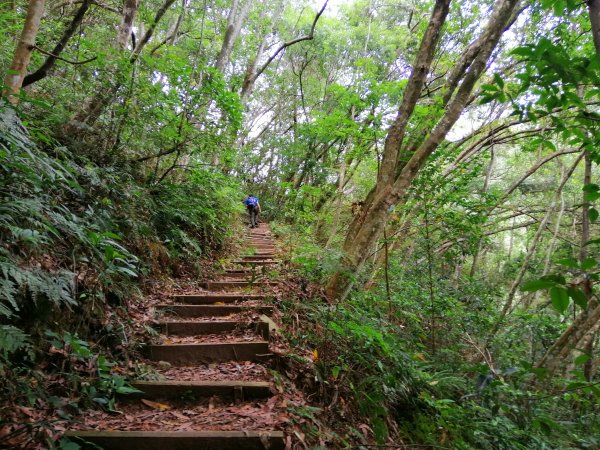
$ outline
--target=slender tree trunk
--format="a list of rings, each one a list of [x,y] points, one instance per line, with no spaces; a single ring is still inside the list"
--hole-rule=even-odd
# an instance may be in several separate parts
[[[220,52],[215,63],[215,68],[221,72],[223,72],[229,62],[233,48],[241,30],[243,24],[250,11],[252,4],[252,0],[246,0],[240,8],[239,0],[234,0],[228,18],[228,22]]]
[[[334,216],[331,230],[329,234],[329,238],[324,248],[328,248],[330,246],[335,235],[337,235],[337,230],[342,207],[343,193],[343,189],[346,171],[346,159],[343,153],[341,157],[340,172],[338,178],[338,186],[337,199],[334,212]]]
[[[262,56],[264,52],[266,44],[266,37],[261,40],[261,42],[257,50],[256,55],[250,62],[247,69],[242,86],[240,97],[243,102],[247,101],[248,97],[252,94],[254,86],[256,72],[258,67],[258,62]]]
[[[593,298],[588,301],[588,309],[581,312],[569,327],[544,355],[536,365],[536,367],[544,367],[549,371],[548,375],[552,375],[560,366],[564,359],[568,357],[573,349],[576,348],[583,338],[589,333],[595,330],[600,320],[600,307],[597,300]]]
[[[586,260],[588,256],[588,248],[587,243],[590,239],[590,220],[589,215],[590,205],[585,199],[584,194],[582,212],[582,230],[581,234],[579,259],[580,263]],[[594,329],[590,331],[584,339],[583,346],[584,351],[591,357],[584,365],[584,374],[588,382],[591,380],[595,371],[593,353],[595,340],[598,329],[598,324]],[[583,182],[584,186],[592,183],[592,159],[589,151],[586,151],[584,161],[585,165]],[[584,292],[588,298],[592,295],[592,287],[590,278],[586,277],[583,282],[584,284],[583,288]],[[596,5],[595,14],[600,21],[600,5]],[[600,53],[600,42],[596,42],[596,35],[594,35],[594,41],[596,45],[597,53]],[[600,23],[595,23],[595,31]]]
[[[539,226],[529,246],[528,251],[519,271],[511,286],[505,303],[501,312],[500,318],[491,334],[494,335],[499,328],[503,319],[513,307],[514,299],[518,289],[528,268],[528,265],[534,255],[541,237],[546,228],[549,219],[554,212],[563,189],[565,185],[572,175],[577,166],[583,157],[583,152],[564,175],[556,192],[553,200]]]
[[[405,248],[405,244],[407,244],[407,237],[412,229],[411,225],[413,220],[418,212],[421,211],[421,204],[413,205],[400,221],[400,225],[389,234],[388,238],[392,240],[388,250],[390,254],[391,254]],[[371,286],[374,282],[385,262],[385,256],[380,248],[373,266],[372,271],[366,286]],[[403,253],[404,260],[406,259],[407,255]]]
[[[430,155],[440,144],[468,104],[473,87],[486,68],[488,60],[499,41],[513,12],[518,0],[499,0],[481,35],[484,43],[470,64],[455,95],[449,102],[442,117],[417,150],[410,154],[410,158],[398,158],[402,153],[402,143],[408,121],[419,97],[432,61],[437,41],[448,11],[449,1],[438,0],[426,31],[404,94],[403,101],[396,119],[388,132],[380,171],[375,188],[370,192],[365,202],[364,211],[351,224],[344,243],[341,268],[330,280],[326,288],[328,295],[332,298],[343,299],[351,288],[353,275],[361,269],[366,259],[369,250],[381,235],[383,227],[393,207],[403,201],[412,183]],[[402,168],[397,162],[409,159]]]
[[[587,0],[588,9],[590,21],[592,28],[592,33],[594,45],[595,45],[596,53],[600,54],[600,0]]]
[[[83,20],[83,18],[89,7],[92,3],[92,0],[83,0],[80,6],[68,27],[65,30],[62,36],[50,54],[39,69],[25,77],[23,81],[23,88],[38,81],[46,77],[56,62],[69,41]]]
[[[5,76],[4,83],[6,87],[2,97],[7,97],[9,102],[14,105],[17,105],[19,101],[18,95],[27,71],[27,67],[30,61],[31,54],[35,46],[35,42],[44,10],[45,0],[30,0],[28,6],[25,22],[8,72]]]
[[[131,34],[135,16],[139,7],[139,0],[125,0],[121,22],[118,31],[116,41],[116,48],[122,51],[126,50]]]
[[[493,145],[490,150],[490,161],[485,175],[484,182],[482,189],[482,193],[484,194],[488,192],[492,173],[495,160],[495,153]],[[477,246],[473,255],[473,259],[469,274],[470,277],[473,278],[477,269],[482,245],[482,240],[481,237],[478,241]]]

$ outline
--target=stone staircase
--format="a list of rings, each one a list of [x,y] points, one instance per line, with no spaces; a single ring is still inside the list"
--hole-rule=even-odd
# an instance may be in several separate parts
[[[274,311],[269,303],[274,283],[263,280],[259,273],[267,267],[277,263],[275,243],[265,223],[247,232],[246,241],[255,252],[234,261],[219,279],[205,283],[201,292],[174,296],[171,301],[157,306],[159,342],[148,346],[148,356],[162,376],[157,380],[142,380],[132,383],[142,393],[129,395],[119,400],[117,408],[122,414],[115,417],[100,414],[97,421],[92,420],[65,435],[85,448],[141,450],[231,449],[240,450],[285,449],[285,438],[281,428],[282,408],[275,407],[273,395],[275,391],[264,363],[270,359],[269,346],[270,321],[266,317]]]

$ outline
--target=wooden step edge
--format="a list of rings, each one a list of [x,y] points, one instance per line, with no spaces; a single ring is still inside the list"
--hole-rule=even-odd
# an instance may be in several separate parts
[[[211,363],[211,362],[242,361],[263,361],[270,356],[267,341],[256,341],[252,342],[208,343],[184,344],[174,344],[148,345],[149,359],[156,361],[165,361],[175,365],[187,365]]]
[[[165,316],[184,317],[211,317],[224,316],[243,312],[249,310],[239,305],[201,305],[187,304],[185,305],[157,305],[155,310]]]
[[[272,287],[278,285],[278,282],[264,281],[253,281],[237,280],[225,280],[223,281],[214,281],[205,283],[201,283],[203,288],[213,292],[222,289],[237,289],[256,288],[260,289],[263,288]]]
[[[255,294],[229,294],[225,293],[221,294],[214,294],[214,289],[207,295],[199,295],[177,296],[173,296],[173,301],[178,303],[196,305],[203,305],[228,304],[240,302],[257,301],[263,301],[268,299],[267,295]],[[205,284],[204,288],[206,289],[211,287],[215,288],[222,287],[238,287],[243,288],[248,286],[242,285],[231,285],[227,286],[223,285],[211,285]],[[239,283],[239,281],[222,281],[225,283]],[[257,286],[255,282],[252,286]]]
[[[186,381],[169,380],[165,381],[134,381],[130,385],[143,392],[130,394],[126,397],[137,398],[154,398],[209,397],[216,396],[237,401],[242,401],[250,399],[261,399],[271,396],[270,383],[265,381]]]
[[[279,262],[278,260],[236,260],[232,261],[233,264],[252,265],[262,265],[275,264]]]
[[[262,315],[260,321],[247,323],[246,322],[230,321],[167,321],[161,322],[158,326],[161,332],[167,335],[178,336],[196,336],[226,333],[231,331],[252,329],[266,341],[268,341],[270,336],[270,328],[268,323],[263,319],[264,315]]]
[[[171,297],[175,300],[181,301],[190,300],[201,299],[218,301],[222,301],[223,299],[230,300],[263,300],[267,298],[267,296],[263,294],[232,294],[234,293],[217,294],[210,292],[199,294],[195,294],[175,295]]]
[[[281,450],[285,449],[284,433],[280,431],[269,430],[261,431],[107,431],[86,430],[82,431],[68,431],[63,435],[69,439],[81,443],[83,449],[95,449],[99,446],[108,450],[196,450],[200,449],[223,450],[264,450],[267,442],[269,450]]]

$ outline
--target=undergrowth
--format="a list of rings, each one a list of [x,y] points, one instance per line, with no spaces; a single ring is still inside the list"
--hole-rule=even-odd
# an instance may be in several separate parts
[[[495,302],[500,294],[494,286],[478,280],[463,280],[459,290],[454,281],[436,273],[433,304],[424,260],[416,255],[411,263],[395,261],[390,262],[390,296],[382,280],[367,291],[356,291],[343,303],[329,303],[317,287],[333,270],[330,252],[322,248],[309,229],[273,223],[273,228],[287,247],[290,263],[289,276],[312,288],[299,290],[283,303],[291,347],[312,351],[318,385],[311,394],[321,408],[315,419],[323,420],[334,432],[329,437],[332,446],[342,448],[370,448],[374,446],[397,445],[460,449],[549,449],[594,448],[598,446],[598,422],[597,387],[586,384],[580,365],[575,367],[569,378],[546,379],[541,371],[531,365],[523,335],[534,330],[554,336],[561,330],[533,323],[544,319],[516,317],[516,322],[501,337],[505,347],[496,350],[495,359],[481,358],[474,336],[485,336],[493,325],[495,314]],[[308,426],[306,434],[318,442],[315,430]],[[432,318],[432,303],[437,315]],[[545,388],[536,390],[535,383]]]
[[[146,279],[186,273],[201,275],[202,261],[224,249],[232,232],[230,226],[238,215],[240,193],[236,183],[219,172],[190,168],[190,173],[182,182],[168,181],[153,184],[134,168],[121,165],[101,166],[74,154],[48,137],[37,134],[35,143],[10,108],[0,109],[0,332],[0,397],[2,404],[12,409],[2,411],[5,426],[12,427],[10,433],[3,433],[5,441],[24,433],[23,427],[10,421],[10,415],[28,410],[14,410],[13,405],[37,409],[52,408],[68,419],[73,411],[91,402],[110,410],[114,394],[128,390],[125,380],[112,369],[114,360],[127,361],[140,343],[123,340],[128,321],[126,311],[140,296],[140,287]],[[52,425],[42,418],[34,425],[43,430],[52,430]],[[41,437],[51,440],[53,433],[48,432]]]

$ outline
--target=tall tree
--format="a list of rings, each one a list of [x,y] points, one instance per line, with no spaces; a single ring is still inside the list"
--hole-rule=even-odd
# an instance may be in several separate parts
[[[431,154],[439,145],[460,116],[469,101],[471,93],[477,81],[485,70],[489,59],[515,12],[519,0],[499,0],[495,2],[493,11],[477,39],[462,52],[456,70],[450,73],[445,85],[446,101],[444,113],[422,143],[414,150],[404,144],[405,133],[430,71],[436,48],[449,8],[449,1],[437,0],[412,68],[399,111],[387,134],[379,173],[375,186],[366,198],[362,211],[352,222],[345,238],[340,270],[334,274],[326,287],[329,297],[342,298],[350,291],[352,277],[362,268],[372,247],[380,236],[392,208],[404,200],[412,182]]]
[[[14,55],[12,62],[4,80],[6,87],[3,96],[7,97],[10,103],[15,105],[19,103],[18,95],[26,75],[32,52],[34,50],[36,38],[44,11],[45,0],[30,0],[28,6],[27,13],[21,34]]]

